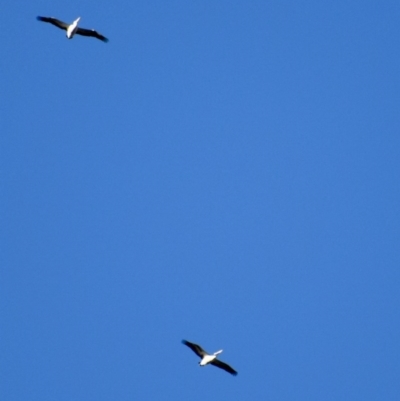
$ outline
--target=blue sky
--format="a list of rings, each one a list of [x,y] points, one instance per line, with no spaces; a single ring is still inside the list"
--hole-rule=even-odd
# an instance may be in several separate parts
[[[0,17],[3,35],[0,70],[1,268],[0,295],[0,397],[6,401],[135,400],[205,400],[246,400],[398,400],[400,396],[399,374],[400,239],[399,84],[400,5],[398,1],[213,1],[205,2],[55,1],[45,0],[25,3],[5,2]],[[68,41],[63,31],[35,20],[37,15],[53,16],[69,22],[81,15],[81,27],[97,29],[111,40],[108,44],[80,36]],[[236,378],[214,367],[199,368],[197,357],[180,343],[183,338],[198,343],[211,352],[224,348],[221,358],[240,372]]]

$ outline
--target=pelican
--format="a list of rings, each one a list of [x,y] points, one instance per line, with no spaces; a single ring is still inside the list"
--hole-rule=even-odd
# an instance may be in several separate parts
[[[75,34],[85,36],[94,37],[103,41],[104,42],[108,42],[108,39],[96,31],[94,30],[79,28],[78,24],[81,18],[82,17],[78,17],[72,24],[68,24],[55,18],[51,17],[47,17],[37,16],[37,20],[44,22],[50,23],[61,29],[66,30],[66,35],[68,39],[72,39]]]
[[[182,339],[182,343],[187,346],[197,355],[202,359],[199,363],[200,366],[204,366],[210,364],[222,369],[233,375],[237,375],[237,372],[231,367],[225,363],[217,359],[218,355],[224,351],[222,350],[217,351],[213,354],[209,354],[205,351],[198,345]]]

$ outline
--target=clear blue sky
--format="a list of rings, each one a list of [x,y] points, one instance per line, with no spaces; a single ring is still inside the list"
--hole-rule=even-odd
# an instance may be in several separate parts
[[[60,401],[205,400],[238,400],[320,401],[324,400],[396,401],[400,400],[400,55],[400,1],[142,1],[41,1],[4,1],[0,17],[2,33],[0,71],[0,239],[0,399],[7,401]],[[80,36],[68,41],[63,31],[35,20],[37,15],[53,16],[69,22],[81,15],[81,27],[97,29],[110,39],[109,44]],[[214,367],[198,368],[198,358],[180,342],[183,338],[201,344],[208,352],[224,349],[221,358],[240,372],[236,378]]]

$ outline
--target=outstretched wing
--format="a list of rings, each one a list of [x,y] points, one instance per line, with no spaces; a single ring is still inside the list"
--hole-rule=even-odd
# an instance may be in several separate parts
[[[59,28],[65,30],[68,28],[69,24],[52,17],[45,17],[39,16],[38,15],[37,20],[44,22],[50,23]]]
[[[108,39],[96,31],[94,30],[85,29],[81,28],[77,28],[76,32],[74,33],[84,36],[94,37],[103,41],[104,42],[108,42]]]
[[[217,359],[215,359],[209,363],[224,370],[233,375],[237,375],[238,373],[231,367],[225,363]]]
[[[195,354],[202,358],[203,358],[204,355],[208,355],[207,352],[206,352],[198,345],[185,340],[182,340],[182,343],[189,347]]]

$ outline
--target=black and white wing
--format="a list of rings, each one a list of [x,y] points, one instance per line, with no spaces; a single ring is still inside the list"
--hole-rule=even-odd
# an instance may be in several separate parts
[[[53,17],[46,17],[38,16],[37,19],[39,21],[50,23],[55,26],[61,29],[66,30],[67,30],[68,26],[70,25]]]
[[[189,347],[193,352],[201,358],[203,358],[204,355],[208,355],[207,352],[206,352],[198,345],[185,340],[182,340],[182,343]]]
[[[92,29],[93,30],[88,29],[78,28],[77,29],[75,33],[84,36],[93,37],[103,41],[104,42],[108,42],[108,39],[96,31]]]
[[[231,374],[236,376],[238,373],[231,367],[225,363],[217,359],[215,359],[209,363],[224,370]]]

